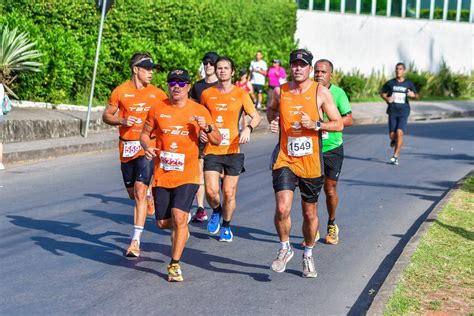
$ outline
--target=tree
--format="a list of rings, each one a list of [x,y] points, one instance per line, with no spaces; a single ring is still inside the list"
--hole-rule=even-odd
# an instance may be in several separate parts
[[[23,72],[41,72],[39,67],[43,64],[37,61],[36,61],[41,55],[41,53],[33,48],[36,44],[36,42],[31,42],[28,38],[26,33],[24,32],[19,33],[17,28],[10,30],[8,25],[0,25],[0,81],[3,85],[8,93],[16,98],[18,98],[11,88],[11,84],[16,80],[18,73]]]

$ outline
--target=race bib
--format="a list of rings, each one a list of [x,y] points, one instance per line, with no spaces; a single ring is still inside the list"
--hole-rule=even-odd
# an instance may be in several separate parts
[[[220,132],[222,137],[220,145],[229,145],[230,143],[230,130],[228,129],[223,129],[219,128],[219,132]]]
[[[139,141],[124,141],[123,144],[123,150],[122,155],[125,159],[126,158],[134,157],[142,148]]]
[[[178,171],[183,172],[184,170],[185,154],[175,153],[163,151],[161,151],[160,156],[160,168],[161,168],[166,171]]]
[[[405,93],[395,92],[392,94],[394,98],[394,103],[403,104],[405,103],[406,99],[406,95]]]
[[[300,157],[312,154],[313,152],[313,147],[312,138],[310,137],[288,137],[288,154],[289,156]]]
[[[329,133],[326,131],[322,131],[321,134],[323,140],[325,140],[329,139]]]

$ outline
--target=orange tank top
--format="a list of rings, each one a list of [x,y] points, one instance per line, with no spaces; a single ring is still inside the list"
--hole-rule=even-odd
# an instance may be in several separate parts
[[[290,92],[288,83],[281,86],[280,107],[280,138],[279,142],[280,146],[279,152],[272,170],[275,170],[284,167],[290,168],[295,175],[302,178],[316,178],[322,176],[322,149],[320,132],[312,129],[306,129],[301,124],[301,112],[304,112],[310,116],[312,121],[321,121],[317,105],[317,92],[318,84],[312,81],[310,88],[302,94],[297,95]]]

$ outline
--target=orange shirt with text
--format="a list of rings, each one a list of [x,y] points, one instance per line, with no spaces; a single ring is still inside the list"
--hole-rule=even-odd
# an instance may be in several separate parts
[[[203,116],[208,124],[212,124],[212,119],[208,110],[203,106],[189,99],[183,108],[178,108],[171,105],[168,98],[150,111],[145,123],[152,128],[152,134],[156,133],[157,154],[158,156],[155,160],[153,187],[174,188],[184,184],[200,184],[199,173],[199,151],[198,146],[200,129],[194,117],[197,116]]]
[[[220,93],[217,87],[211,87],[203,91],[201,98],[201,102],[210,112],[213,120],[218,128],[222,136],[221,145],[213,145],[208,143],[204,151],[205,155],[209,154],[220,155],[240,153],[239,136],[239,123],[240,117],[243,111],[249,115],[253,114],[256,110],[254,105],[248,93],[234,85],[229,93]]]
[[[120,161],[126,162],[144,155],[144,151],[137,141],[138,141],[148,113],[158,102],[167,98],[167,96],[164,91],[150,84],[148,84],[145,88],[140,90],[136,89],[132,81],[130,80],[117,87],[112,93],[109,100],[109,104],[119,108],[118,118],[133,116],[138,119],[136,123],[130,127],[119,126],[120,139],[119,145]],[[126,145],[125,141],[129,141]],[[129,150],[133,152],[126,152]]]
[[[285,167],[290,168],[295,175],[302,178],[316,178],[322,176],[322,161],[321,139],[320,132],[312,129],[306,129],[301,124],[301,111],[309,115],[312,121],[322,121],[317,106],[317,92],[318,84],[312,81],[310,89],[299,95],[290,92],[288,83],[281,86],[280,106],[279,110],[280,114],[280,148],[273,170]]]

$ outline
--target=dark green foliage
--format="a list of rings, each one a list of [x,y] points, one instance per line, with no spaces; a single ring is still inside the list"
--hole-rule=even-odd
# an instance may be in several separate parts
[[[428,80],[427,76],[422,73],[419,73],[415,71],[408,71],[406,74],[406,79],[413,82],[416,88],[418,93],[423,93]]]
[[[344,89],[348,96],[349,100],[359,97],[363,94],[366,81],[366,79],[364,76],[357,73],[358,74],[352,74],[342,77],[340,84],[341,88]]]
[[[265,59],[280,58],[285,62],[290,51],[296,47],[293,38],[296,28],[296,4],[291,0],[116,0],[106,18],[103,35],[95,94],[96,100],[105,101],[114,87],[130,77],[128,60],[135,51],[149,51],[161,68],[153,83],[162,87],[167,70],[177,66],[187,68],[195,77],[204,52],[212,50],[232,57],[239,68],[247,68],[257,50],[262,50]],[[15,89],[22,99],[60,103],[86,100],[89,92],[100,20],[100,14],[93,0],[3,0],[0,6],[0,24],[8,24],[28,33],[31,40],[38,43],[37,48],[42,54],[42,73],[36,74],[20,75]]]

